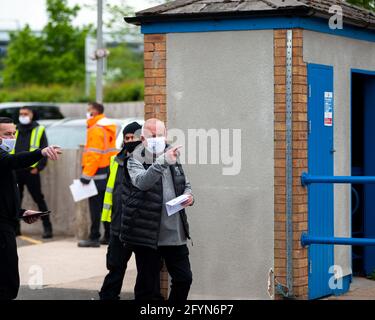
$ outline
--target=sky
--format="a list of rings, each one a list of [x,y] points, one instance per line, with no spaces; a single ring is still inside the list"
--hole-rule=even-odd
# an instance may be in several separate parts
[[[47,22],[46,7],[46,0],[0,0],[0,30],[16,30],[23,27],[25,24],[29,24],[32,30],[41,30]],[[73,24],[76,25],[82,25],[92,23],[94,26],[96,23],[96,11],[84,7],[82,5],[87,4],[96,5],[97,0],[68,0],[69,7],[77,4],[83,7],[79,14]],[[139,11],[156,5],[162,2],[157,0],[126,0],[125,3],[135,8],[135,11]],[[121,4],[122,0],[102,0],[105,2],[112,4]]]

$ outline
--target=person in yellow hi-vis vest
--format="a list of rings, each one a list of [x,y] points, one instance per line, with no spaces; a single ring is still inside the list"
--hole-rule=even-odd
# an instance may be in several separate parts
[[[123,148],[117,155],[112,157],[110,161],[110,174],[107,183],[102,212],[102,222],[110,222],[110,237],[107,255],[107,267],[109,272],[105,278],[99,295],[101,300],[119,300],[120,294],[128,262],[132,254],[131,248],[123,245],[120,241],[119,236],[121,224],[121,207],[122,181],[124,176],[123,171],[123,163],[126,156],[134,150],[137,145],[141,144],[140,137],[142,126],[136,122],[132,122],[125,127],[123,131]]]
[[[39,125],[35,120],[34,111],[28,107],[22,107],[19,111],[19,124],[17,125],[16,138],[16,144],[12,154],[28,151],[33,151],[40,148],[42,149],[48,146],[48,142],[44,126]],[[47,158],[42,158],[42,159],[28,168],[16,170],[16,178],[20,193],[21,201],[22,202],[25,186],[26,186],[32,198],[38,207],[39,211],[49,211],[42,191],[41,185],[40,172],[47,166]],[[44,231],[42,237],[45,238],[52,238],[53,236],[51,223],[48,215],[42,217],[43,227]],[[16,235],[21,235],[20,225],[17,225]]]

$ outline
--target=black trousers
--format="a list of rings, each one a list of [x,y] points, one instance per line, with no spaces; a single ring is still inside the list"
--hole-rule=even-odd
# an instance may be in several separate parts
[[[95,196],[89,198],[89,207],[91,219],[90,237],[89,235],[90,240],[99,240],[100,236],[101,236],[100,231],[100,226],[102,210],[105,192],[105,190],[102,190],[98,189],[98,194]],[[105,233],[104,237],[108,239],[110,238],[110,223],[106,222],[104,222],[104,227]]]
[[[101,290],[99,294],[101,300],[119,300],[125,274],[127,268],[127,264],[133,252],[131,248],[123,244],[120,240],[118,235],[111,234],[106,257],[106,265],[109,272],[106,276],[103,283]]]
[[[0,300],[11,300],[16,298],[19,290],[20,282],[18,264],[18,259],[16,239],[16,235],[13,230],[5,231],[0,229]]]
[[[187,245],[182,245],[180,246],[162,246],[155,250],[145,247],[134,247],[138,274],[134,291],[136,300],[157,300],[160,298],[155,295],[155,287],[160,281],[160,266],[161,259],[164,259],[168,272],[171,277],[171,289],[168,301],[175,303],[186,302],[192,281],[192,275],[189,257],[189,251]]]
[[[37,204],[39,211],[48,211],[48,209],[44,196],[42,192],[40,174],[32,174],[27,170],[23,170],[16,173],[18,186],[20,191],[21,203],[23,198],[25,186],[26,186],[33,200]],[[51,228],[51,224],[50,220],[49,215],[41,217],[43,224],[43,228]]]

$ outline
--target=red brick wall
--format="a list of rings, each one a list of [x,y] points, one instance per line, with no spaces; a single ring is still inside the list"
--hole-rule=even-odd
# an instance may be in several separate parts
[[[153,118],[157,118],[165,122],[167,121],[166,110],[166,35],[162,34],[150,34],[144,36],[144,64],[145,86],[145,119]]]
[[[293,36],[293,282],[294,295],[300,299],[306,299],[308,292],[308,266],[307,249],[301,247],[299,239],[302,231],[307,230],[307,190],[300,185],[300,176],[303,171],[307,171],[307,136],[308,132],[307,113],[307,67],[303,60],[303,30],[293,29]],[[275,188],[274,201],[275,209],[274,240],[274,263],[276,280],[286,286],[286,154],[286,34],[286,30],[274,30],[274,97],[275,101],[274,110],[274,163],[275,171],[274,184]]]

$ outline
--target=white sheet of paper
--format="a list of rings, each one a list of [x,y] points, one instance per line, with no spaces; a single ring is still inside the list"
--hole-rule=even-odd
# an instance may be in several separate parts
[[[72,185],[70,185],[70,188],[74,201],[77,202],[90,197],[97,195],[98,193],[94,180],[91,180],[89,184],[86,185],[81,183],[79,179],[74,179]]]
[[[183,206],[180,204],[186,201],[189,198],[188,195],[184,194],[167,202],[166,203],[166,207],[168,216],[170,216],[183,209]]]

